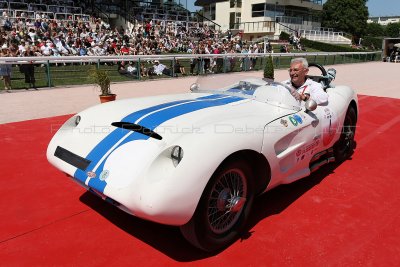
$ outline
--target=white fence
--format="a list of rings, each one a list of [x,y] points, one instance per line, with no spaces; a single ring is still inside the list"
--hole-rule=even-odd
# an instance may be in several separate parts
[[[170,72],[164,78],[169,77],[171,78],[179,76],[175,72],[175,64],[178,59],[180,65],[186,68],[186,74],[202,75],[206,73],[219,73],[263,70],[266,65],[266,58],[271,54],[244,54],[236,53],[232,54],[181,54],[159,55],[123,56],[82,56],[42,57],[0,57],[0,64],[13,64],[13,88],[24,88],[24,76],[18,69],[18,65],[34,63],[37,67],[35,68],[36,80],[36,85],[40,87],[48,87],[75,84],[88,84],[87,71],[94,67],[103,69],[107,71],[114,82],[119,81],[149,79],[142,77],[143,73],[140,72],[141,67],[148,68],[153,67],[153,61],[158,60],[170,68]],[[382,55],[381,51],[376,52],[357,52],[335,53],[272,53],[273,62],[276,69],[288,67],[292,58],[299,57],[306,57],[309,62],[315,62],[324,65],[344,64],[371,61],[380,61]],[[128,76],[122,76],[117,67],[122,61],[129,62],[136,67],[136,74]],[[164,76],[153,76],[152,79],[156,79]]]

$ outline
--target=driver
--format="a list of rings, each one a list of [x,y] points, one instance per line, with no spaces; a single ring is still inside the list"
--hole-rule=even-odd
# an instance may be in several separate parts
[[[292,94],[297,100],[301,100],[306,101],[311,98],[313,100],[319,105],[324,104],[328,102],[328,95],[323,89],[321,84],[314,81],[307,77],[308,70],[308,61],[304,58],[293,58],[291,62],[289,71],[290,79],[282,82],[284,85],[288,86],[293,89]]]

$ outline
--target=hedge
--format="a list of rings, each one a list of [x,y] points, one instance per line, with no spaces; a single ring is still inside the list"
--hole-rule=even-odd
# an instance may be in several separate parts
[[[301,39],[301,43],[307,48],[312,48],[320,51],[329,52],[358,52],[361,50],[348,46],[344,46],[332,44],[313,41],[306,39]]]

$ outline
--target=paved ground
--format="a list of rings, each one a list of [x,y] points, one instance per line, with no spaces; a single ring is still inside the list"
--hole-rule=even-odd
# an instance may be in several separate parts
[[[0,95],[0,123],[4,123],[76,113],[92,105],[98,104],[98,90],[93,86],[73,86],[75,87],[44,89],[37,91],[29,91],[21,90],[11,93],[2,92]],[[360,94],[375,96],[380,96],[396,98],[400,98],[400,91],[398,87],[398,76],[400,72],[400,64],[379,62],[371,62],[358,64],[340,65],[333,66],[337,71],[337,75],[336,84],[343,84],[351,86]],[[192,77],[144,82],[133,82],[112,84],[112,91],[118,95],[118,99],[151,95],[168,94],[182,92],[188,92],[190,85],[196,81],[196,77]],[[288,74],[286,70],[277,70],[275,74],[277,82],[288,78]],[[245,74],[261,77],[263,72],[250,72]]]

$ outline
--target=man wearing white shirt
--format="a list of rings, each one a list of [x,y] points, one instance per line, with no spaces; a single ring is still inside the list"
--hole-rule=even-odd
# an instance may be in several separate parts
[[[323,89],[321,84],[316,82],[309,78],[307,76],[309,70],[308,67],[308,61],[304,58],[293,58],[291,62],[289,71],[290,79],[283,82],[282,83],[294,89],[298,93],[293,94],[296,99],[306,101],[311,98],[313,100],[319,105],[326,104],[328,101],[328,95]]]
[[[156,60],[154,62],[154,73],[157,75],[161,75],[163,74],[163,70],[167,67],[166,66],[158,62],[160,61]]]
[[[26,50],[25,45],[25,41],[23,40],[21,40],[21,42],[19,46],[18,45],[19,54],[22,55],[23,55]]]
[[[161,63],[157,60],[155,60],[154,63],[153,69],[154,67],[154,72],[156,75],[160,75],[164,74],[170,76],[172,75],[170,74],[172,74],[170,69],[168,69],[165,65]]]

